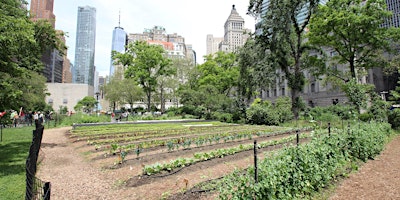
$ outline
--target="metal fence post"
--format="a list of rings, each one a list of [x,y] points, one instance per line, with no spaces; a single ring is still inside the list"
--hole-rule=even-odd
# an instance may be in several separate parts
[[[46,182],[43,188],[44,191],[43,196],[43,200],[50,200],[51,192],[51,186],[50,182]]]
[[[331,134],[331,125],[329,121],[328,126],[328,133],[330,137]]]
[[[255,183],[258,183],[258,174],[257,159],[257,142],[258,141],[254,140],[254,166],[255,172],[254,176],[255,180]]]

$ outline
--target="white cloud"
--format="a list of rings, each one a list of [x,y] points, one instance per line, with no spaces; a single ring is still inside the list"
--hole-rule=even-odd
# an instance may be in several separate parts
[[[97,20],[96,31],[96,44],[95,65],[101,75],[106,75],[109,71],[112,34],[114,27],[118,26],[119,12],[121,13],[121,25],[127,33],[142,33],[145,28],[151,28],[156,25],[162,26],[166,29],[167,33],[176,33],[184,37],[187,44],[192,44],[197,54],[197,60],[201,63],[206,52],[206,34],[212,34],[217,37],[223,37],[224,31],[224,24],[230,14],[233,3],[238,12],[245,20],[245,27],[254,30],[254,19],[246,14],[249,1],[239,0],[203,0],[199,1],[187,0],[147,0],[149,1],[138,0],[54,0],[54,13],[56,16],[56,28],[68,32],[67,45],[69,47],[68,56],[72,63],[74,61],[77,15],[78,6],[91,6],[96,8],[96,16]]]

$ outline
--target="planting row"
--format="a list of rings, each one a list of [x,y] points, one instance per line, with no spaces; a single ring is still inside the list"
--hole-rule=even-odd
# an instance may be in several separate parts
[[[198,147],[205,145],[217,144],[223,141],[224,143],[231,142],[238,140],[247,139],[251,139],[254,137],[266,137],[280,135],[289,133],[293,133],[297,130],[302,131],[310,130],[312,128],[305,128],[301,129],[296,129],[286,130],[271,132],[264,132],[256,130],[237,133],[236,132],[211,135],[201,135],[197,137],[189,138],[177,138],[165,140],[152,140],[144,142],[123,145],[115,144],[115,143],[105,147],[109,150],[106,154],[114,154],[117,152],[122,151],[127,152],[134,151],[137,156],[145,149],[161,146],[165,146],[169,152],[174,150],[183,149],[189,149],[194,143]],[[96,146],[96,148],[100,149],[100,146]]]
[[[161,163],[163,164],[158,163],[151,165],[144,166],[143,171],[143,175],[151,175],[163,172],[164,170],[169,172],[175,169],[180,168],[194,164],[198,162],[205,161],[216,158],[221,158],[225,156],[232,155],[241,152],[250,150],[254,148],[254,145],[250,144],[244,145],[240,145],[235,147],[222,149],[217,149],[212,151],[195,153],[192,158],[179,158],[172,160],[168,163]],[[272,140],[260,143],[257,146],[257,148],[264,148],[270,146],[287,143],[296,139],[296,135],[292,135],[278,140]],[[302,134],[299,138],[305,138],[312,137],[312,134]]]

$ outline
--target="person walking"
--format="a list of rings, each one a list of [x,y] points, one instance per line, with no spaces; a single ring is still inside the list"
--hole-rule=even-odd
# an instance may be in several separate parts
[[[39,126],[39,117],[38,112],[35,111],[33,115],[33,119],[35,124],[36,130]]]

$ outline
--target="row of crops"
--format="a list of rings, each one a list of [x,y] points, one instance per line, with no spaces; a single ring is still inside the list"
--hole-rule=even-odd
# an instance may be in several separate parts
[[[372,159],[382,151],[389,138],[391,133],[391,129],[389,124],[381,123],[366,123],[361,126],[353,127],[347,132],[337,130],[333,130],[331,134],[323,134],[318,137],[314,137],[310,142],[304,145],[297,146],[289,146],[279,151],[272,152],[263,160],[259,163],[256,174],[254,167],[248,168],[246,172],[240,171],[235,172],[218,182],[219,197],[222,199],[303,199],[330,184],[332,180],[341,175],[346,174],[348,169],[355,165],[360,161],[364,161]],[[257,173],[257,179],[254,178]]]
[[[198,147],[207,145],[231,142],[246,139],[251,139],[255,137],[269,136],[288,132],[293,129],[290,128],[263,126],[235,125],[231,124],[225,124],[218,122],[208,123],[163,124],[159,124],[152,126],[140,124],[136,125],[109,126],[105,126],[103,130],[101,126],[93,127],[80,127],[72,131],[71,137],[77,140],[86,140],[88,145],[93,145],[96,150],[103,150],[107,154],[114,154],[120,152],[135,152],[137,156],[145,150],[158,147],[163,147],[169,152],[180,149],[187,149],[193,147]]]

